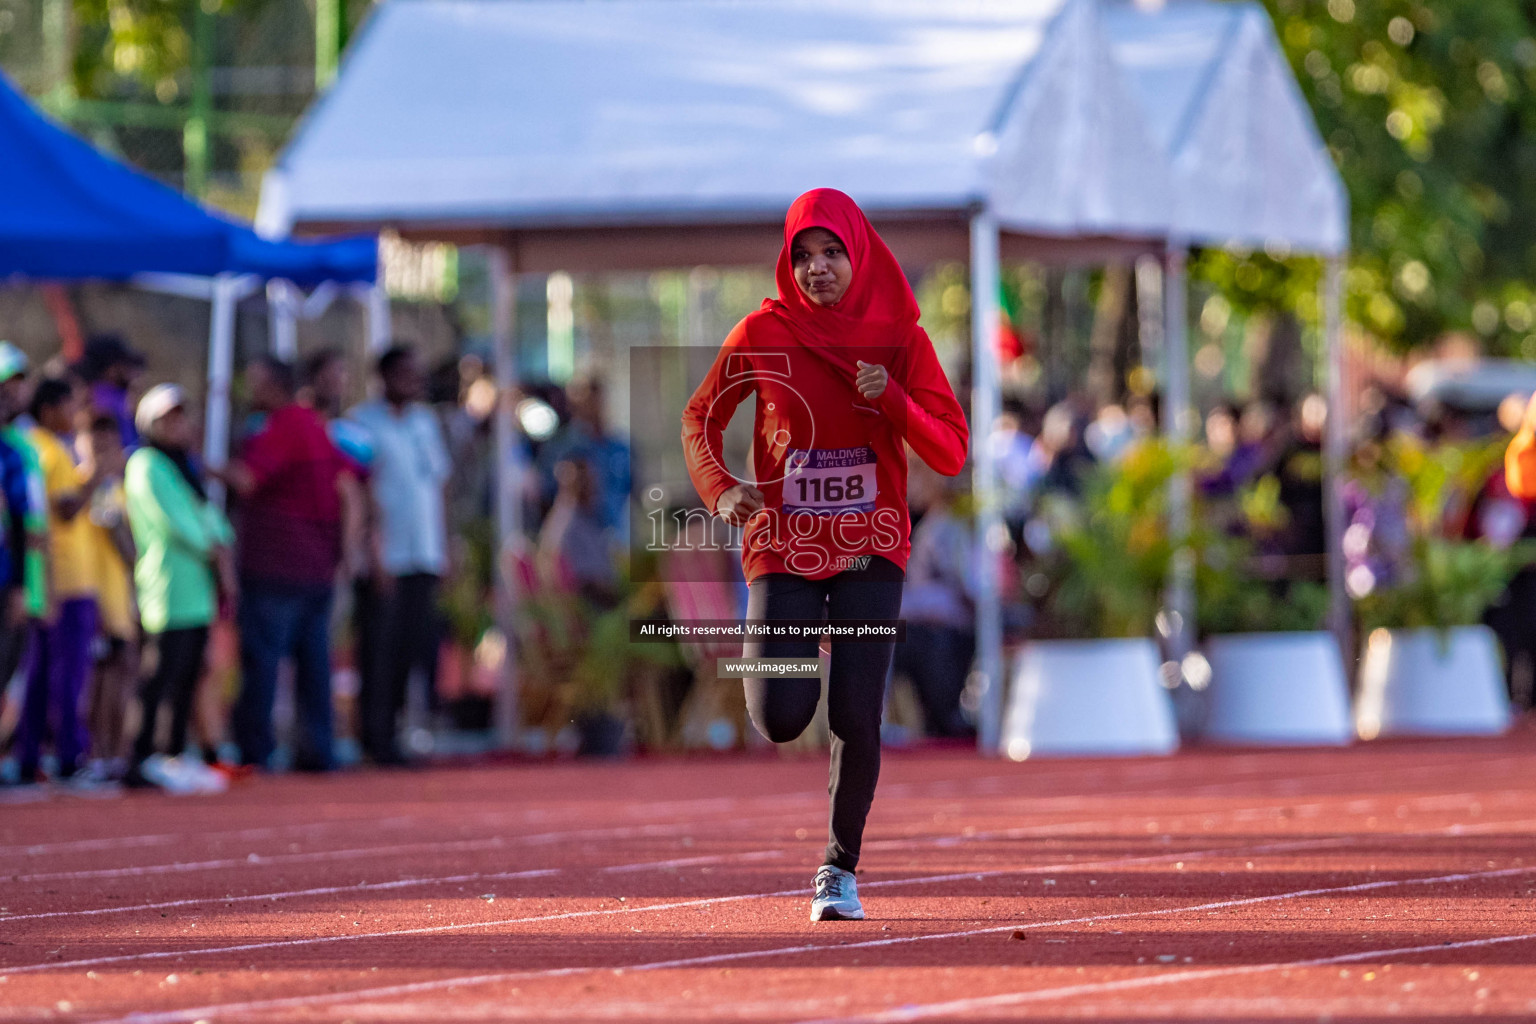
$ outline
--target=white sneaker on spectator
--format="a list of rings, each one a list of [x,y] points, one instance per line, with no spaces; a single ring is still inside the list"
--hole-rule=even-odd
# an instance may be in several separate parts
[[[177,771],[187,780],[192,792],[199,794],[218,794],[226,792],[228,788],[228,780],[226,776],[212,768],[199,758],[183,754],[175,759],[179,764]]]
[[[143,778],[171,795],[191,795],[203,792],[198,786],[197,780],[187,772],[184,758],[173,758],[157,753],[146,759],[139,768]]]
[[[120,784],[101,762],[94,761],[57,781],[58,786],[64,790],[80,795],[108,795],[120,789]]]

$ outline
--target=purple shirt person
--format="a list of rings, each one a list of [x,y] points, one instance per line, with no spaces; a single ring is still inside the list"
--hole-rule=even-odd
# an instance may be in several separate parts
[[[133,383],[145,368],[145,357],[117,335],[97,335],[87,341],[81,368],[81,375],[90,382],[91,403],[95,410],[111,415],[118,422],[123,447],[127,450],[139,446],[139,438],[133,415],[133,404],[130,394]]]

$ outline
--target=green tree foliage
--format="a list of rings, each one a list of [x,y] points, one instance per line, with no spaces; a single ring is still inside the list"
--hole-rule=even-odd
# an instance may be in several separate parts
[[[184,100],[194,56],[195,20],[199,3],[208,14],[250,20],[275,4],[276,0],[71,0],[75,37],[72,66],[73,86],[79,96],[109,99],[146,90],[162,103]],[[297,38],[299,50],[307,50],[310,24],[297,20],[287,29]]]
[[[1536,26],[1536,5],[1509,0],[1264,0],[1325,140],[1345,179],[1352,205],[1353,252],[1347,283],[1349,317],[1395,348],[1419,346],[1450,330],[1473,330],[1494,350],[1536,356],[1536,299],[1529,282],[1536,278]],[[1242,310],[1297,309],[1308,320],[1316,317],[1317,264],[1270,252],[1241,257],[1207,252],[1196,269]]]
[[[73,62],[74,87],[79,96],[106,97],[121,89],[124,84],[150,89],[162,103],[176,100],[185,86],[184,76],[191,64],[194,9],[198,0],[74,0],[73,9],[77,39]]]

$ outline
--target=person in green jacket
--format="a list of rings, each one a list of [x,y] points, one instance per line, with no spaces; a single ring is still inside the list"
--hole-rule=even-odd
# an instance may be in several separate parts
[[[24,353],[8,342],[0,342],[0,440],[13,448],[22,461],[29,500],[20,525],[24,541],[23,570],[21,578],[11,583],[22,586],[26,616],[33,621],[50,617],[51,611],[47,582],[49,574],[47,559],[49,528],[44,481],[38,454],[19,422],[31,400],[31,383],[28,379],[28,360]]]
[[[128,458],[123,479],[127,512],[138,555],[134,575],[146,648],[155,648],[154,671],[141,685],[142,718],[128,779],[130,785],[158,784],[169,789],[195,772],[181,756],[209,639],[209,630],[218,613],[219,594],[232,533],[221,512],[208,501],[203,481],[190,460],[191,429],[181,388],[165,383],[149,390],[137,406],[136,425],[145,443]],[[159,704],[167,699],[172,707],[172,725],[168,758],[154,751]]]

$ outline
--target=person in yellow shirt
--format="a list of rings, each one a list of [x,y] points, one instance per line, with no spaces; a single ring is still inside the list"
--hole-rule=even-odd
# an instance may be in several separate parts
[[[83,692],[91,670],[91,649],[98,623],[98,583],[88,515],[84,515],[105,475],[99,471],[82,477],[70,441],[77,409],[74,387],[64,380],[46,379],[39,383],[32,399],[32,414],[37,425],[28,438],[36,450],[46,497],[49,530],[47,602],[37,628],[23,706],[19,764],[23,781],[37,780],[43,738],[50,735],[58,762],[58,778],[67,782],[73,778],[91,744],[87,726],[81,714]]]
[[[124,727],[138,672],[138,617],[132,591],[131,569],[137,556],[128,520],[122,475],[125,459],[119,423],[110,412],[98,410],[82,416],[76,444],[81,474],[87,479],[101,479],[88,508],[82,515],[88,520],[87,533],[95,567],[101,643],[94,645],[94,667],[88,704],[93,758],[105,766],[99,774],[115,777],[125,765],[128,739]]]

